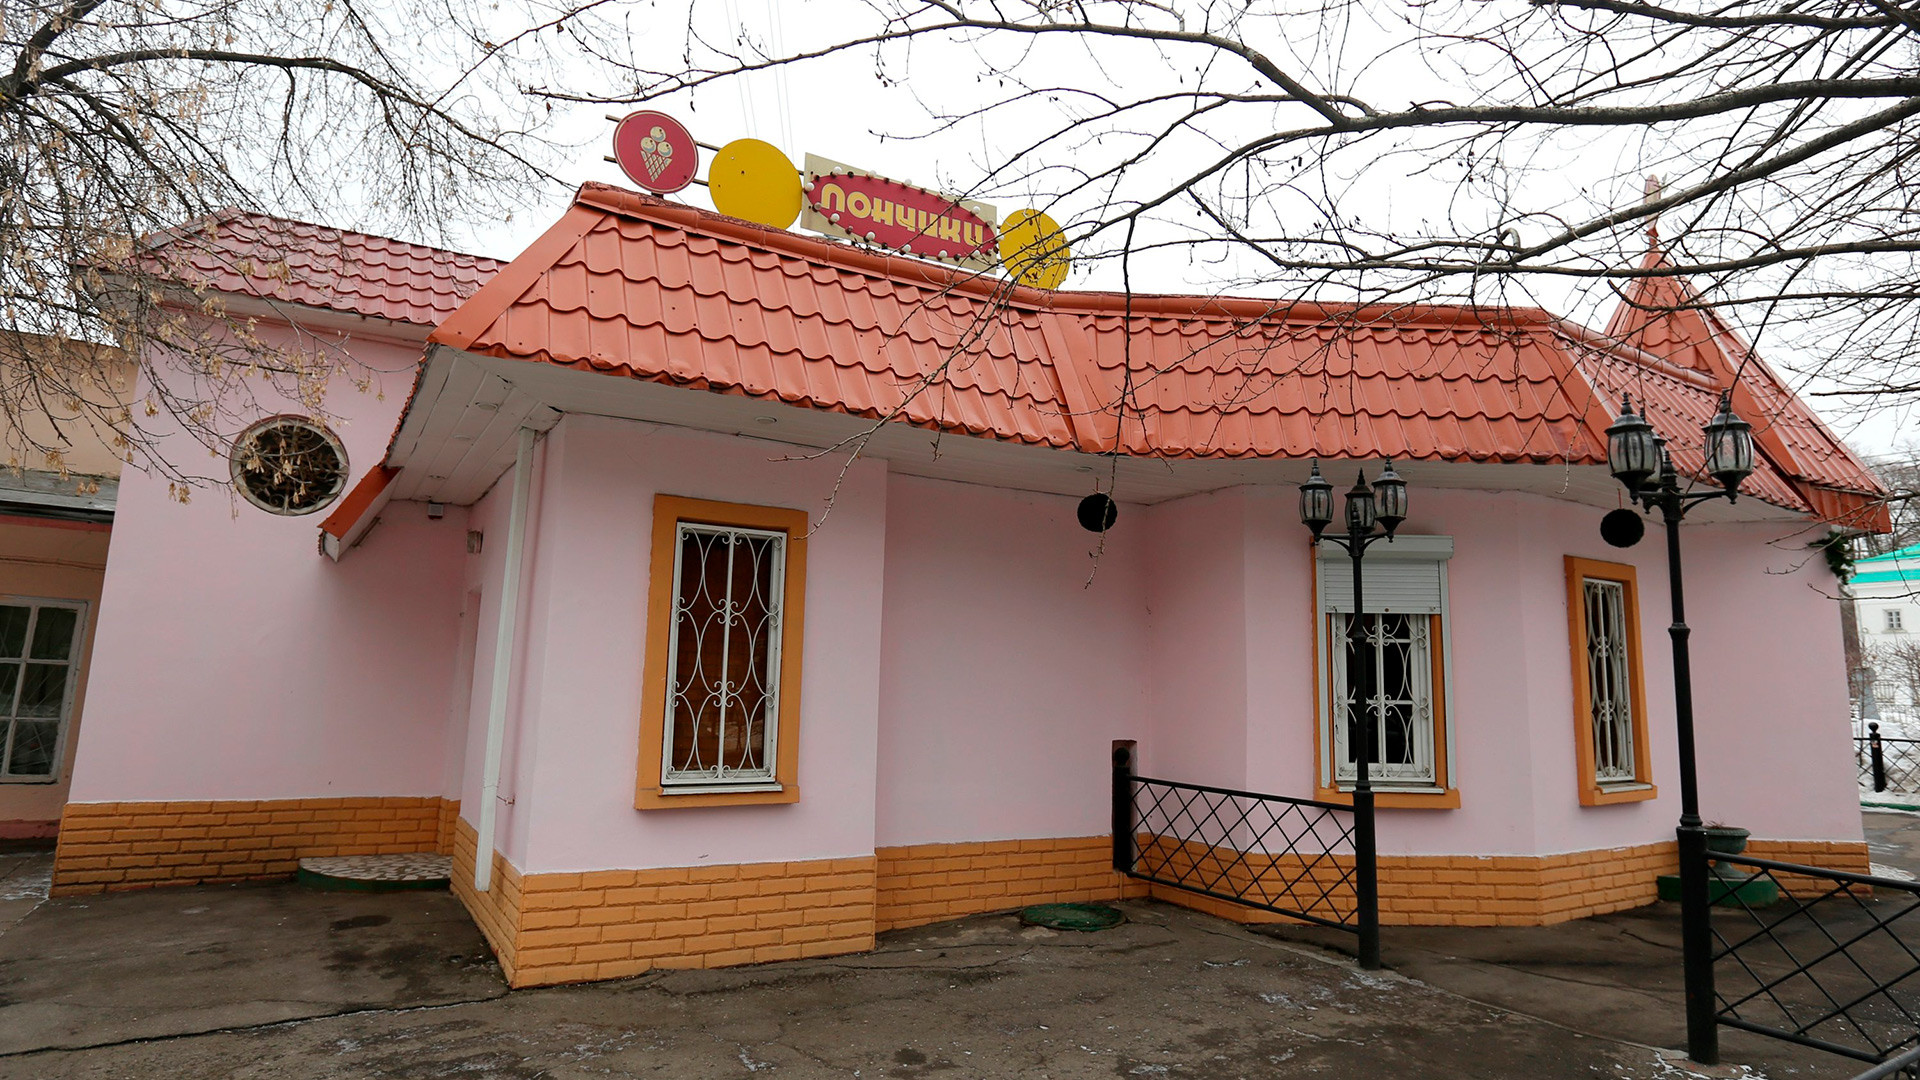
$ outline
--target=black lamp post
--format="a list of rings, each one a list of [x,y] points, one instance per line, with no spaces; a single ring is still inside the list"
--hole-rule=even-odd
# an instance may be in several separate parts
[[[1408,503],[1407,485],[1388,461],[1370,488],[1361,472],[1354,487],[1345,494],[1345,534],[1323,535],[1333,520],[1333,487],[1321,474],[1315,459],[1308,481],[1300,487],[1300,518],[1318,541],[1324,538],[1344,548],[1350,556],[1353,576],[1353,609],[1347,629],[1352,653],[1358,660],[1350,682],[1363,709],[1353,796],[1356,898],[1358,915],[1359,961],[1364,969],[1380,968],[1374,793],[1370,781],[1370,765],[1374,752],[1374,729],[1365,694],[1377,695],[1373,675],[1373,659],[1363,624],[1362,560],[1368,546],[1383,539],[1391,541],[1398,526],[1405,520]]]
[[[1686,513],[1699,503],[1720,498],[1735,501],[1740,483],[1754,470],[1754,447],[1750,426],[1731,412],[1730,391],[1722,393],[1717,414],[1705,426],[1705,472],[1721,485],[1718,490],[1685,491],[1664,442],[1643,416],[1634,413],[1624,394],[1621,415],[1607,430],[1609,468],[1637,503],[1660,514],[1666,527],[1672,621],[1669,631],[1672,645],[1682,810],[1677,831],[1681,884],[1683,951],[1689,1057],[1702,1064],[1718,1063],[1706,842],[1698,807],[1688,628],[1685,622],[1679,526]]]

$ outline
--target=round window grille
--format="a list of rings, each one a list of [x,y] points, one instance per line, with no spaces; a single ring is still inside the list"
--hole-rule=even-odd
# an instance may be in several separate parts
[[[275,514],[300,515],[317,511],[334,501],[343,489],[349,471],[345,448],[329,430],[308,419],[282,415],[253,424],[238,436],[231,457],[232,478],[236,486],[252,504]]]

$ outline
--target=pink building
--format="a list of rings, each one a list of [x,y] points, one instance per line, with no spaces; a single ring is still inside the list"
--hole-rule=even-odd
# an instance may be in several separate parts
[[[291,274],[248,276],[246,229],[204,243],[206,281],[314,347],[346,349],[371,372],[367,391],[336,386],[323,424],[287,402],[243,438],[236,477],[266,497],[169,502],[164,483],[124,476],[55,888],[69,892],[285,875],[301,855],[442,848],[455,854],[455,885],[517,986],[861,950],[877,931],[1046,900],[1141,894],[1110,867],[1109,752],[1131,739],[1149,775],[1338,802],[1352,777],[1344,699],[1345,557],[1315,551],[1296,516],[1296,489],[1317,457],[1335,481],[1390,457],[1412,485],[1412,517],[1368,558],[1378,660],[1397,675],[1370,713],[1379,733],[1384,921],[1539,924],[1645,903],[1672,862],[1676,802],[1664,550],[1603,544],[1597,522],[1624,501],[1603,456],[1621,390],[1642,399],[1685,470],[1699,466],[1700,429],[1746,349],[1711,313],[1622,310],[1604,335],[1534,310],[1336,310],[1251,300],[994,290],[994,283],[590,184],[551,230],[509,265],[290,225],[308,260]],[[1834,581],[1803,546],[1829,526],[1876,527],[1871,477],[1761,361],[1750,359],[1734,391],[1764,458],[1739,502],[1702,508],[1686,527],[1706,813],[1754,831],[1756,852],[1863,868]],[[1119,500],[1117,523],[1101,536],[1075,523],[1076,503],[1098,488]]]

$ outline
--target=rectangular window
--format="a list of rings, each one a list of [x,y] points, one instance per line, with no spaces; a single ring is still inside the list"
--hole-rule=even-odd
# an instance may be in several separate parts
[[[1438,617],[1401,614],[1365,615],[1363,643],[1350,636],[1351,614],[1331,614],[1329,640],[1340,643],[1334,650],[1335,669],[1333,676],[1342,722],[1335,729],[1336,778],[1344,785],[1358,779],[1358,762],[1364,742],[1363,724],[1372,728],[1372,783],[1435,785],[1433,665],[1432,637]],[[1363,695],[1362,686],[1373,688]],[[1358,673],[1371,671],[1371,678]]]
[[[1889,632],[1903,632],[1903,612],[1895,607],[1885,610],[1885,629]]]
[[[1622,582],[1584,577],[1582,582],[1585,607],[1588,688],[1587,699],[1596,778],[1602,785],[1636,781],[1633,724],[1635,711],[1632,704],[1627,635],[1625,586]]]
[[[778,718],[779,636],[786,539],[784,533],[680,522],[678,528],[674,616],[670,639],[663,785],[775,784],[773,757]]]
[[[1370,782],[1404,806],[1458,806],[1447,769],[1446,563],[1453,551],[1448,537],[1407,536],[1371,547],[1363,560],[1362,633],[1358,640],[1350,636],[1354,609],[1351,559],[1334,544],[1321,544],[1317,555],[1318,646],[1321,687],[1318,745],[1322,748],[1318,788],[1322,797],[1338,797],[1356,781],[1366,733],[1371,732]]]
[[[656,497],[637,807],[650,808],[796,800],[800,641],[807,520],[805,512],[660,496]]]
[[[1570,557],[1566,559],[1580,793],[1582,804],[1595,805],[1652,798],[1640,653],[1636,579],[1633,566]]]
[[[77,679],[78,649],[83,627],[84,605],[75,602],[0,598],[0,741],[0,781],[51,782],[58,770]]]

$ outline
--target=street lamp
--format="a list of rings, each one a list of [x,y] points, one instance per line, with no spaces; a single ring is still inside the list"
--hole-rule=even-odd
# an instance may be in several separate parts
[[[1362,704],[1356,777],[1353,794],[1356,902],[1358,907],[1359,961],[1364,969],[1380,968],[1374,793],[1370,781],[1370,766],[1374,753],[1374,728],[1370,715],[1365,715],[1368,696],[1374,693],[1373,657],[1363,624],[1362,562],[1366,549],[1378,540],[1391,540],[1408,513],[1407,485],[1388,462],[1370,487],[1361,472],[1353,488],[1345,493],[1344,518],[1345,534],[1325,534],[1333,519],[1333,487],[1322,475],[1315,458],[1308,480],[1300,487],[1300,517],[1317,542],[1324,539],[1342,547],[1350,555],[1353,577],[1353,608],[1348,625],[1349,646],[1356,661],[1351,684]]]
[[[1679,526],[1686,513],[1697,504],[1724,497],[1731,503],[1737,499],[1739,486],[1754,469],[1754,448],[1750,425],[1732,413],[1730,390],[1721,394],[1717,414],[1703,426],[1705,453],[1704,471],[1721,486],[1716,490],[1685,491],[1663,440],[1623,394],[1621,414],[1607,430],[1609,470],[1627,489],[1631,500],[1661,515],[1666,528],[1672,623],[1669,629],[1672,646],[1682,811],[1676,831],[1680,863],[1683,949],[1689,1057],[1702,1064],[1717,1064],[1718,1053],[1705,835],[1698,807],[1688,628],[1685,622]]]

